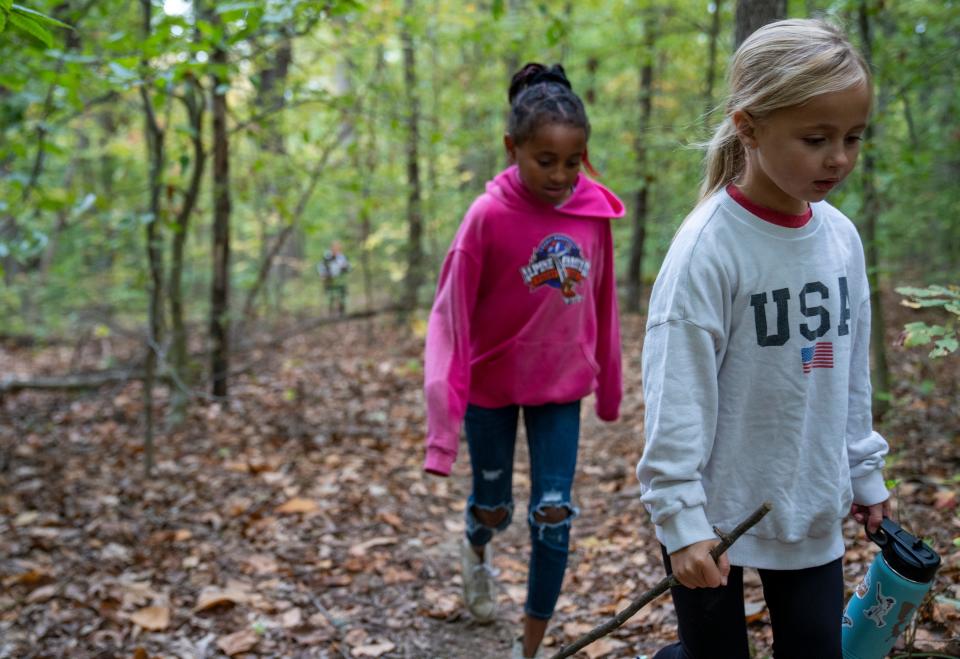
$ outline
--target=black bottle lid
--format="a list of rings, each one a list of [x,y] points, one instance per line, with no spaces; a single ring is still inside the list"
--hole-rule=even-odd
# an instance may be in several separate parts
[[[877,533],[866,532],[871,540],[878,545],[889,567],[905,578],[918,583],[926,583],[932,580],[941,563],[941,558],[931,547],[885,516]]]

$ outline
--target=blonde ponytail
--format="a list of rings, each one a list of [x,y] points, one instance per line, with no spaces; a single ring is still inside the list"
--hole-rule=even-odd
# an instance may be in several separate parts
[[[743,147],[737,135],[733,120],[727,116],[716,131],[707,145],[705,159],[705,175],[701,185],[698,203],[724,187],[738,177],[742,172],[745,165],[745,159]]]

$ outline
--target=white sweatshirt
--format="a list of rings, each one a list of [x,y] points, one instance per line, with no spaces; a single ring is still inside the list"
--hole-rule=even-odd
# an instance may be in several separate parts
[[[870,305],[862,244],[851,220],[824,201],[812,205],[812,218],[802,228],[786,228],[757,218],[722,190],[700,205],[683,225],[668,252],[652,292],[642,360],[646,443],[637,471],[644,502],[669,553],[714,536],[713,526],[727,532],[767,500],[774,509],[727,551],[731,564],[770,569],[801,569],[824,564],[844,555],[841,523],[853,502],[870,506],[888,498],[881,470],[888,447],[885,440],[872,429],[869,359]]]

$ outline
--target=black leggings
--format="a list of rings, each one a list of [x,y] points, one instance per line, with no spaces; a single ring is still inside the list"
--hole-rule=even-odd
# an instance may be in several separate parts
[[[758,570],[773,630],[773,650],[775,659],[841,659],[841,622],[843,607],[843,587],[842,558],[824,565],[800,570]],[[750,659],[743,599],[743,568],[732,566],[726,586],[712,589],[706,588],[689,589],[682,586],[672,587],[671,592],[678,620],[679,642],[661,649],[653,659]],[[672,567],[666,550],[661,546],[666,572],[672,575]]]

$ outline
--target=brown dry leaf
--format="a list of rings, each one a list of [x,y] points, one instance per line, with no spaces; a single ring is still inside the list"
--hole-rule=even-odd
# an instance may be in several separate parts
[[[665,618],[669,615],[669,611],[672,611],[672,606],[669,610],[666,606],[657,606],[653,604],[648,604],[627,621],[626,625],[630,627],[638,628],[642,627],[647,628],[655,628],[662,624]]]
[[[170,612],[168,607],[164,606],[150,606],[141,609],[131,615],[130,620],[140,627],[149,631],[161,631],[165,629],[169,626],[170,618]]]
[[[248,498],[242,497],[231,497],[226,503],[224,507],[225,513],[231,517],[238,517],[247,513],[249,510],[253,502]]]
[[[303,621],[303,617],[302,610],[297,607],[293,607],[282,614],[280,618],[281,625],[287,629],[299,627]]]
[[[416,581],[417,577],[413,572],[403,569],[399,569],[393,566],[387,565],[382,569],[377,571],[381,574],[385,585],[393,585],[403,583],[408,583]]]
[[[495,564],[501,571],[501,575],[498,580],[505,583],[526,583],[527,579],[527,564],[507,556],[499,556],[495,558]]]
[[[521,604],[525,601],[527,588],[526,585],[506,584],[503,589],[511,601],[517,604]]]
[[[346,633],[343,640],[347,645],[354,646],[358,646],[366,643],[369,637],[368,632],[362,628],[356,627]]]
[[[351,651],[351,655],[357,657],[379,657],[386,653],[395,649],[396,647],[394,643],[387,641],[383,641],[383,642],[355,647]]]
[[[752,602],[748,601],[744,605],[746,621],[748,624],[762,620],[765,609],[765,603],[761,601]]]
[[[388,545],[396,544],[398,538],[394,537],[376,537],[354,546],[349,551],[350,556],[359,557],[365,556],[368,550],[374,547]]]
[[[934,508],[940,510],[947,510],[955,508],[958,503],[956,490],[938,489],[934,496]]]
[[[277,573],[278,568],[278,564],[274,556],[267,554],[252,554],[243,561],[255,574],[260,575]]]
[[[352,573],[359,573],[367,570],[369,566],[368,562],[357,557],[351,557],[344,561],[341,567],[345,570]]]
[[[138,646],[134,651],[133,659],[150,659],[149,654],[143,647]]]
[[[334,634],[328,630],[324,629],[319,630],[315,630],[301,634],[297,634],[293,636],[295,643],[308,646],[313,645],[318,645],[329,641],[333,638]]]
[[[319,627],[332,632],[335,628],[323,613],[317,613],[311,615],[308,619],[308,624],[315,627]]]
[[[572,622],[568,622],[563,625],[562,629],[564,634],[567,639],[574,640],[593,629],[590,625],[584,623]]]
[[[634,614],[629,620],[630,626],[643,626],[649,624],[649,618],[656,610],[656,608],[650,604],[647,604]],[[621,611],[631,604],[633,602],[624,600],[619,602],[616,608],[617,612]]]
[[[382,521],[388,524],[396,530],[399,530],[405,526],[403,520],[396,514],[389,512],[381,512],[378,516]]]
[[[272,464],[260,456],[249,458],[248,462],[248,466],[251,473],[258,474],[265,472],[270,472],[275,470],[276,465]]]
[[[201,612],[220,605],[230,605],[248,602],[249,595],[246,591],[236,588],[229,588],[223,589],[216,587],[207,587],[202,590],[198,598],[198,602],[194,608],[194,612]]]
[[[602,638],[581,650],[591,659],[598,659],[609,655],[619,649],[624,648],[624,643],[606,638]]]
[[[242,630],[226,636],[220,637],[217,641],[217,645],[223,652],[229,656],[233,656],[253,649],[259,641],[259,636],[252,630]]]
[[[336,575],[331,575],[324,578],[322,584],[325,587],[331,588],[342,587],[346,587],[352,585],[353,579],[350,575],[344,574],[340,574]]]
[[[19,527],[31,525],[39,519],[40,515],[39,511],[28,511],[18,514],[13,521],[13,525]]]
[[[55,583],[35,589],[29,594],[26,599],[27,602],[33,604],[45,602],[52,598],[57,594],[58,587]]]
[[[428,587],[424,589],[422,596],[424,603],[424,613],[429,617],[439,619],[446,619],[459,609],[459,598],[451,594],[446,593],[434,588]]]
[[[144,581],[138,581],[127,579],[123,579],[114,585],[112,589],[114,596],[121,600],[121,608],[128,609],[141,606],[160,597],[160,594],[152,589],[150,582]]]
[[[35,568],[23,573],[8,578],[3,581],[4,586],[9,587],[17,585],[35,586],[50,582],[53,578],[50,573],[42,569]]]
[[[960,620],[960,600],[944,597],[946,596],[937,596],[934,601],[932,609],[932,618],[939,623],[946,625],[952,620]]]
[[[274,509],[279,514],[286,514],[309,513],[318,511],[319,507],[317,503],[311,499],[299,497],[295,497]]]

